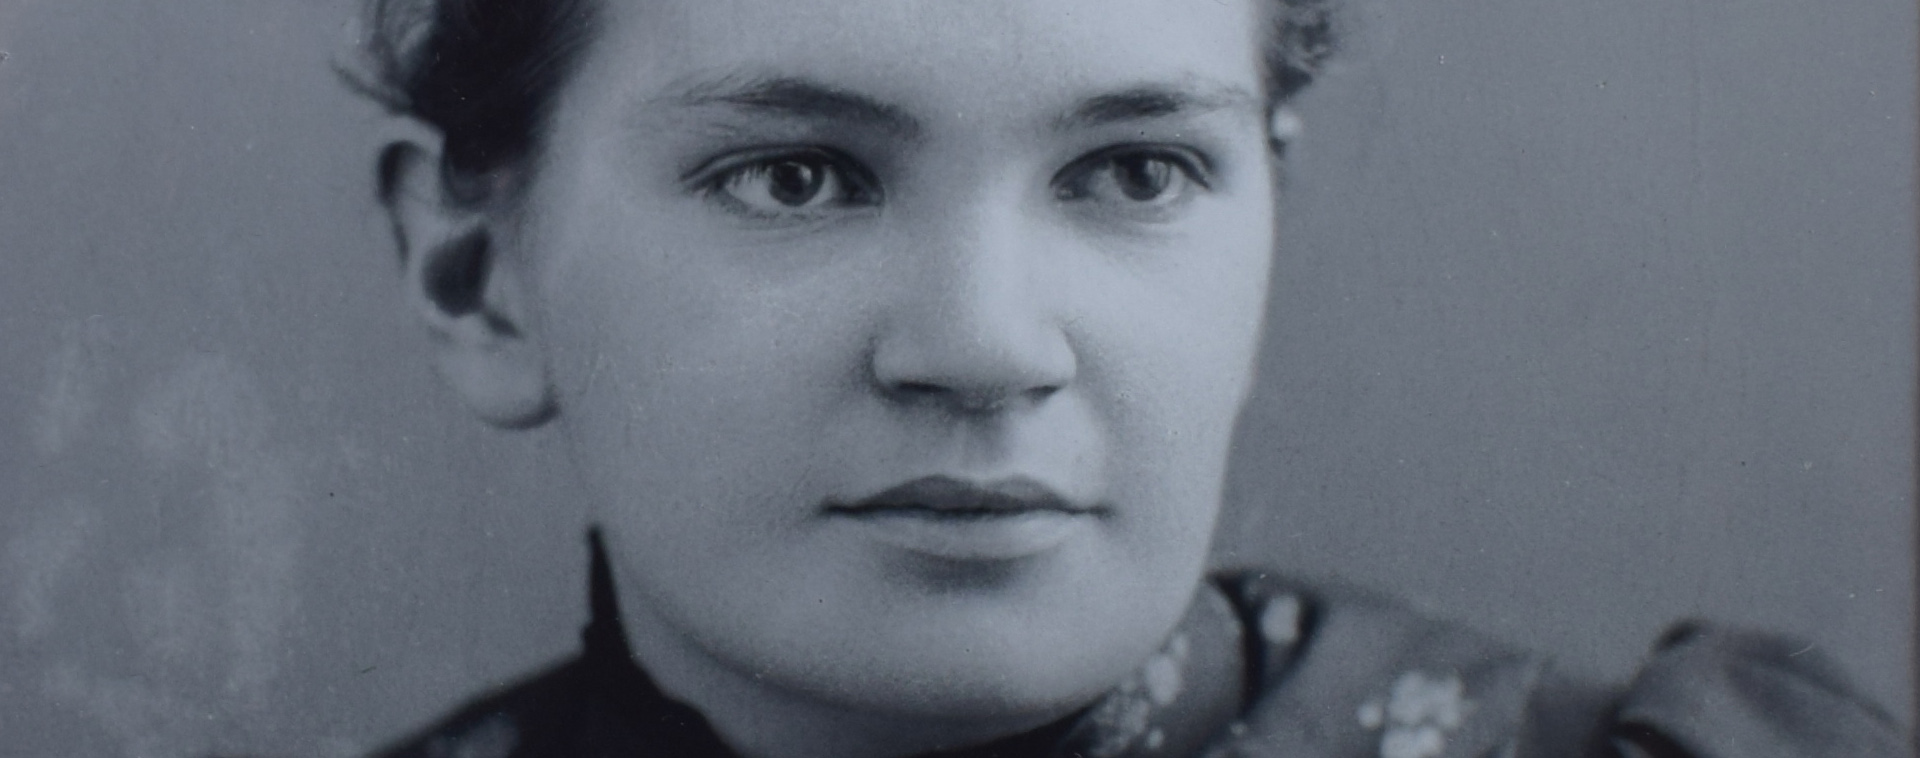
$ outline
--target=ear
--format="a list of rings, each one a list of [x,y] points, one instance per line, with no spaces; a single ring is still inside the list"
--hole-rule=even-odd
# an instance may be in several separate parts
[[[1291,108],[1285,105],[1279,105],[1270,110],[1268,122],[1268,136],[1270,149],[1275,157],[1284,158],[1288,147],[1299,139],[1304,131],[1304,125],[1298,114]]]
[[[501,253],[503,203],[497,198],[457,197],[444,170],[442,142],[437,129],[411,121],[402,125],[403,133],[384,148],[379,161],[379,195],[388,212],[400,251],[407,301],[429,332],[439,373],[465,404],[486,422],[509,429],[536,426],[553,417],[556,408],[543,357],[529,324],[525,275],[516,261]]]

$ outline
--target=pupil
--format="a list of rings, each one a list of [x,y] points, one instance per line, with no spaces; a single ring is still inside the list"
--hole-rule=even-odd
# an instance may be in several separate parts
[[[802,206],[816,195],[824,182],[824,172],[811,165],[795,161],[784,161],[774,164],[768,168],[769,192],[773,199],[787,206]]]
[[[1167,161],[1148,157],[1121,158],[1116,167],[1120,186],[1124,194],[1130,199],[1136,201],[1147,201],[1155,199],[1164,193],[1171,181],[1173,168]]]

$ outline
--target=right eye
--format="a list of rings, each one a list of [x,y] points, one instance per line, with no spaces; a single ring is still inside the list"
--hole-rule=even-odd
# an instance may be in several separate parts
[[[1200,192],[1211,188],[1205,158],[1193,150],[1172,146],[1150,145],[1122,145],[1093,153],[1069,165],[1055,180],[1055,197],[1062,201],[1088,204],[1120,218],[1154,222],[1170,220],[1181,206]]]
[[[762,219],[810,219],[842,210],[870,207],[878,203],[878,194],[868,174],[847,158],[827,151],[810,149],[752,156],[723,165],[703,182],[702,190],[707,196],[731,210]]]

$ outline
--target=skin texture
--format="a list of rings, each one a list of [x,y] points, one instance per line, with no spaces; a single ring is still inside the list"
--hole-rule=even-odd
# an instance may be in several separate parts
[[[560,423],[609,541],[635,654],[667,691],[699,707],[735,746],[751,755],[888,755],[979,741],[1051,720],[1093,699],[1142,662],[1181,616],[1200,577],[1218,506],[1231,428],[1250,386],[1267,284],[1274,198],[1252,4],[1177,1],[681,0],[606,5],[602,27],[557,103],[539,152],[492,202],[454,203],[438,184],[436,135],[424,127],[399,141],[389,194],[419,312],[437,338],[442,374],[480,416],[503,426]],[[1056,496],[1075,511],[1003,526],[850,517],[833,508],[927,476]]]

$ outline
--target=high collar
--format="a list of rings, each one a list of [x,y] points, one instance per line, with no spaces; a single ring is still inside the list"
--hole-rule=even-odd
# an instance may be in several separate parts
[[[1051,724],[976,747],[932,754],[923,758],[999,758],[1175,756],[1195,754],[1240,714],[1250,682],[1244,622],[1228,596],[1209,582],[1201,584],[1185,616],[1158,650],[1106,695],[1084,709]],[[725,757],[732,756],[699,712],[662,694],[634,658],[622,626],[616,588],[603,539],[597,526],[589,531],[589,621],[582,631],[583,661],[603,705],[595,708],[594,741],[609,745],[645,746],[659,754]]]

